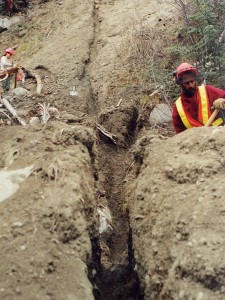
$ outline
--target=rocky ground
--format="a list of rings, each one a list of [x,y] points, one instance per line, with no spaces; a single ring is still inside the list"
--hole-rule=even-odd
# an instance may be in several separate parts
[[[129,55],[132,56],[132,34],[144,26],[164,27],[177,20],[174,16],[174,1],[170,1],[86,0],[66,0],[62,1],[34,1],[25,14],[18,14],[19,21],[0,35],[1,47],[16,46],[14,61],[41,78],[42,90],[37,92],[35,78],[27,78],[24,85],[20,81],[16,85],[29,91],[22,95],[15,94],[13,81],[10,91],[3,95],[12,105],[27,124],[23,126],[15,119],[9,119],[1,112],[0,183],[1,269],[0,298],[5,300],[20,299],[62,300],[81,299],[225,299],[223,255],[224,245],[222,232],[223,224],[223,163],[223,129],[194,129],[175,136],[170,122],[158,128],[148,117],[160,97],[155,94],[154,98],[149,96],[154,90],[145,91],[150,99],[147,106],[143,106],[143,88],[134,79],[131,84],[129,74],[135,74],[134,64],[129,65]],[[48,121],[43,117],[44,105],[50,105]],[[73,97],[70,91],[75,91],[79,94]]]

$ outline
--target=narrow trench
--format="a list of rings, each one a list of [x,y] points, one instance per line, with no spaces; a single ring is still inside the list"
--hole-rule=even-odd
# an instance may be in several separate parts
[[[125,206],[126,202],[124,188],[126,172],[130,164],[129,146],[125,149],[112,144],[108,141],[100,140],[97,146],[98,170],[99,182],[103,189],[99,194],[99,198],[97,200],[97,204],[102,203],[106,204],[110,210],[112,218],[112,226],[113,230],[111,235],[106,238],[101,236],[92,240],[92,263],[88,266],[89,272],[89,278],[93,285],[93,292],[96,300],[139,300],[143,299],[139,283],[138,277],[134,269],[135,264],[133,252],[132,237],[131,230],[129,224],[129,216]],[[99,109],[97,100],[93,94],[90,73],[91,64],[95,59],[97,48],[97,40],[99,33],[98,11],[93,7],[93,18],[94,34],[92,42],[90,45],[90,57],[89,61],[86,65],[83,81],[86,85],[89,95],[87,102],[87,113],[97,121],[97,113]],[[133,122],[134,127],[127,123],[128,133],[129,137],[134,135],[137,115],[134,120],[128,122]]]
[[[109,238],[105,238],[104,236],[100,238],[101,252],[99,271],[95,279],[95,283],[98,288],[95,292],[95,300],[117,300],[121,299],[132,300],[138,300],[142,299],[138,277],[134,269],[135,264],[132,243],[132,236],[129,224],[129,216],[125,206],[125,202],[124,181],[130,161],[128,149],[123,149],[106,143],[102,143],[98,146],[98,150],[101,154],[100,173],[104,178],[103,182],[105,189],[105,194],[101,195],[105,197],[112,216],[112,223],[113,231]]]
[[[98,113],[98,108],[97,101],[93,93],[92,85],[90,75],[90,68],[92,63],[95,59],[97,46],[97,40],[99,29],[98,14],[95,8],[95,3],[93,0],[93,11],[92,15],[93,19],[93,36],[92,41],[91,41],[89,46],[90,50],[89,59],[86,64],[85,66],[83,82],[86,87],[86,89],[88,92],[88,94],[86,106],[86,113],[90,116],[96,119],[96,117]]]

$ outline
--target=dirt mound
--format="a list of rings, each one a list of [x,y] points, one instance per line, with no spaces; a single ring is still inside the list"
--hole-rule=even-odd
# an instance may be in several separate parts
[[[138,272],[141,276],[141,281],[144,288],[146,299],[224,299],[224,262],[223,258],[224,244],[221,232],[224,222],[223,188],[224,184],[224,147],[225,143],[224,128],[211,129],[203,128],[196,128],[185,132],[175,137],[164,140],[157,136],[152,136],[139,142],[135,150],[136,161],[141,165],[135,184],[134,193],[131,198],[129,205],[134,246]]]
[[[43,135],[42,130],[31,130],[7,128],[1,128],[1,139],[5,141],[4,145],[1,149],[2,166],[8,165],[7,172],[11,170],[21,170],[25,167],[32,166],[31,175],[26,179],[22,175],[12,174],[1,188],[1,192],[11,188],[10,182],[19,184],[18,192],[12,195],[10,199],[1,203],[1,257],[4,258],[1,264],[2,268],[1,285],[1,299],[63,299],[68,298],[93,299],[91,285],[87,278],[87,266],[91,261],[91,239],[97,236],[98,223],[95,212],[93,170],[88,148],[78,141],[77,136],[79,135],[80,127],[72,129],[76,137],[76,144],[73,140],[72,133],[66,148],[60,142],[54,143],[54,137],[58,132],[57,127],[49,126]],[[65,136],[62,131],[67,128],[60,126],[61,136]],[[4,182],[2,175],[0,180]]]

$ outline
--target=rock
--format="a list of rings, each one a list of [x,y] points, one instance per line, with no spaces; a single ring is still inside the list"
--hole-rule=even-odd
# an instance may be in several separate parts
[[[15,16],[16,17],[9,18],[11,19],[7,18],[0,18],[0,27],[4,29],[4,28],[8,29],[11,26],[19,22],[20,20],[20,18]]]
[[[29,122],[30,125],[36,127],[34,126],[38,126],[40,123],[40,121],[38,117],[32,117]]]
[[[20,96],[25,96],[30,94],[30,92],[24,88],[20,87],[18,87],[14,89],[13,92],[15,95]]]
[[[99,232],[101,236],[107,239],[108,238],[112,235],[113,231],[113,229],[111,225],[112,221],[112,218],[111,213],[108,207],[106,207],[100,206],[102,207],[98,207],[97,209],[99,216],[99,221],[100,223],[99,228]]]
[[[162,104],[157,104],[150,114],[149,121],[151,125],[155,125],[164,124],[170,122],[172,119],[172,112],[170,107],[169,106],[169,105],[161,103]]]
[[[17,294],[21,294],[21,291],[19,287],[15,287],[17,288],[15,290]]]
[[[23,223],[21,222],[16,222],[12,224],[12,226],[13,228],[18,227],[22,227],[23,225]]]
[[[33,166],[29,166],[22,169],[12,170],[7,170],[5,169],[0,171],[0,202],[1,202],[13,195],[18,189],[20,184],[27,177],[31,174]],[[12,225],[13,228],[17,227],[21,227],[22,222],[17,222]]]

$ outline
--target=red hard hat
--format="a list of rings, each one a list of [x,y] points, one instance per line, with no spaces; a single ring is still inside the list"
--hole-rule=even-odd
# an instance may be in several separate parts
[[[11,48],[7,48],[7,50],[6,48],[4,52],[7,54],[8,52],[11,56],[12,55],[14,54],[14,50]]]
[[[180,64],[176,70],[176,78],[177,78],[183,74],[187,72],[191,72],[190,71],[195,73],[197,75],[199,73],[197,69],[192,65],[188,63],[183,63],[181,64]]]

